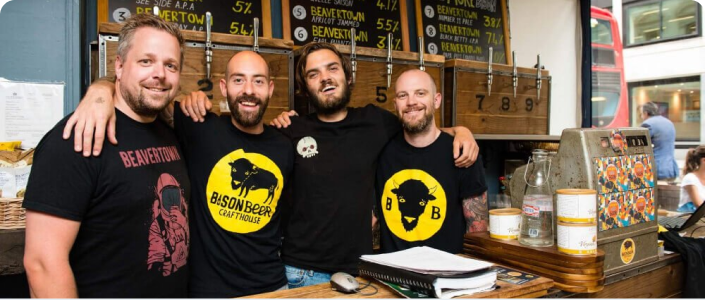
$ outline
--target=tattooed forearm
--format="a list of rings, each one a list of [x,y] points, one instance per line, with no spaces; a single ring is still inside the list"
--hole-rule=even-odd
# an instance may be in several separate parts
[[[463,212],[466,222],[466,232],[479,232],[488,230],[489,218],[487,198],[487,194],[485,191],[482,195],[478,195],[467,198],[462,201]]]
[[[94,101],[97,103],[101,103],[101,104],[105,102],[105,99],[103,97],[99,97]]]

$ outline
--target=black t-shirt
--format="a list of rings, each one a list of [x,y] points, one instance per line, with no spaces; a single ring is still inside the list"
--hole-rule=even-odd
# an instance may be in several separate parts
[[[284,267],[279,254],[281,242],[279,199],[293,167],[293,150],[290,140],[273,128],[266,126],[263,133],[256,135],[247,134],[239,130],[232,124],[229,116],[220,117],[209,113],[203,123],[195,123],[176,108],[175,113],[175,129],[185,155],[192,186],[192,229],[194,233],[191,255],[191,269],[189,297],[234,297],[276,290],[286,284]]]
[[[28,209],[58,216],[67,219],[82,222],[69,257],[80,297],[140,298],[157,297],[180,298],[187,296],[189,239],[188,210],[190,187],[185,163],[177,141],[171,129],[160,121],[145,124],[133,120],[116,109],[117,146],[105,142],[102,153],[99,157],[84,158],[73,150],[73,139],[62,140],[62,131],[68,117],[59,122],[42,140],[37,146],[23,206]]]
[[[284,238],[282,254],[285,263],[300,268],[329,272],[342,271],[356,275],[360,255],[370,253],[372,249],[371,225],[372,203],[374,196],[374,176],[378,157],[384,146],[401,128],[396,117],[389,112],[373,105],[369,105],[362,108],[349,108],[345,120],[329,123],[320,121],[315,114],[292,119],[292,124],[281,132],[290,137],[295,148],[295,164],[293,180],[293,199],[287,206],[287,222],[284,228]]]
[[[461,253],[466,225],[462,208],[462,200],[472,196],[480,195],[487,190],[481,157],[469,168],[455,168],[452,152],[453,137],[446,133],[442,133],[433,143],[423,148],[417,148],[407,143],[402,134],[398,134],[385,148],[378,163],[376,182],[377,202],[376,208],[380,224],[380,244],[382,252],[392,252],[418,246],[427,246],[453,253]]]

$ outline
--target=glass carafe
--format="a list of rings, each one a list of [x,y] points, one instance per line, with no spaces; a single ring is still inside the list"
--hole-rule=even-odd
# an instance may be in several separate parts
[[[519,241],[521,244],[538,247],[551,246],[554,244],[553,224],[553,196],[549,178],[550,174],[551,159],[547,151],[538,149],[533,151],[525,170],[524,179],[526,183],[526,187],[522,204],[522,217]]]

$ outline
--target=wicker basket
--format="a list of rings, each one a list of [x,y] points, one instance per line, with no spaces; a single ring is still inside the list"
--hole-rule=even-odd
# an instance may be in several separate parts
[[[5,229],[21,229],[25,228],[26,209],[22,208],[22,204],[23,198],[0,198],[0,230]]]

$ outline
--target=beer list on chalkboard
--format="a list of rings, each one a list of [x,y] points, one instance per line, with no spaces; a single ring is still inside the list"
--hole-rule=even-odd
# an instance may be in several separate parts
[[[185,0],[181,1],[173,0],[109,0],[108,11],[108,22],[122,22],[134,14],[153,13],[153,6],[159,7],[159,16],[166,21],[177,23],[182,30],[206,31],[205,18],[206,11],[210,11],[212,15],[212,32],[227,33],[238,35],[252,36],[254,29],[253,22],[254,18],[260,18],[259,36],[263,36],[262,17],[262,0],[239,0],[231,1],[209,0]]]
[[[506,63],[504,18],[500,1],[505,0],[420,0],[421,20],[417,20],[422,26],[426,51],[431,54],[442,54],[448,59],[461,59],[479,61],[487,61],[489,57],[489,47],[493,47],[493,63]]]
[[[297,45],[303,45],[313,41],[349,45],[351,37],[350,32],[351,27],[356,29],[356,46],[387,49],[387,36],[389,32],[393,32],[393,50],[401,50],[403,46],[401,28],[400,1],[406,0],[289,0],[290,28],[292,41]]]

